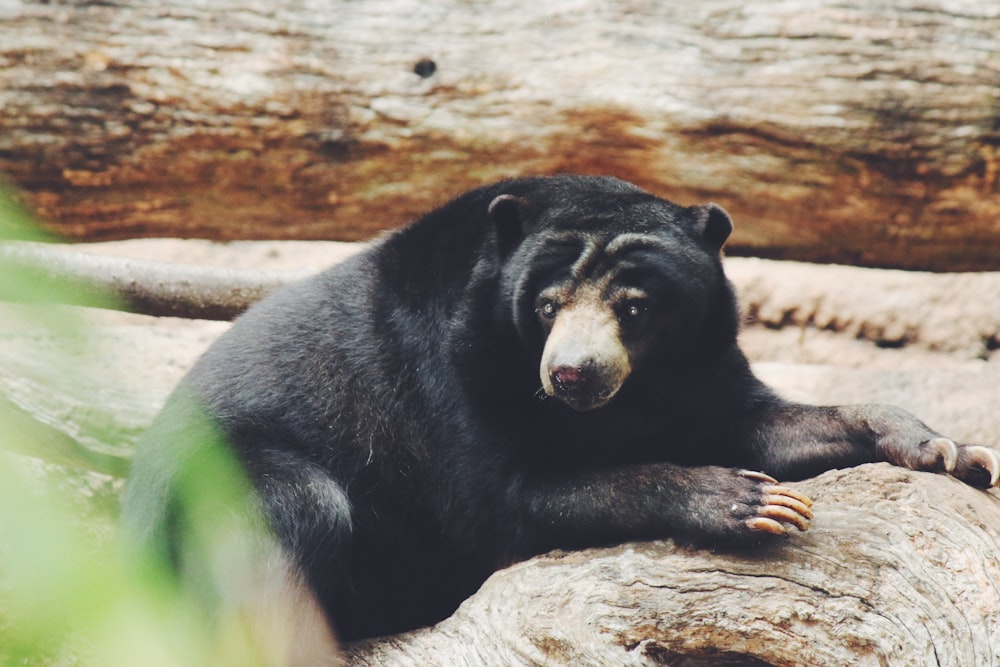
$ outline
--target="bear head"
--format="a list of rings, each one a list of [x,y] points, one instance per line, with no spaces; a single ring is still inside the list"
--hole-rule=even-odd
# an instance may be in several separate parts
[[[489,214],[495,227],[496,248],[501,260],[501,302],[523,345],[538,358],[540,381],[545,393],[578,411],[598,409],[612,401],[626,383],[664,383],[685,367],[714,356],[735,343],[738,318],[733,291],[721,268],[721,248],[733,229],[729,215],[717,204],[681,207],[616,179],[597,177],[563,177],[539,181],[517,182],[490,201]]]

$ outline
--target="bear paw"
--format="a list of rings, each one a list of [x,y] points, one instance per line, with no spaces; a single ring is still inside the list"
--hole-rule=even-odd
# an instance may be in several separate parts
[[[793,527],[801,531],[807,530],[812,518],[811,499],[796,490],[780,485],[772,476],[754,471],[725,468],[706,467],[689,469],[683,472],[685,479],[680,488],[684,491],[684,511],[674,516],[676,539],[695,545],[722,549],[754,547],[773,537],[787,537]]]
[[[996,487],[1000,484],[1000,452],[988,447],[973,445],[957,445],[956,450],[955,464],[948,470],[952,475],[969,485],[984,489]]]
[[[892,461],[915,470],[938,472],[945,472],[970,485],[980,488],[996,487],[1000,482],[1000,452],[988,447],[973,445],[958,445],[952,440],[946,437],[937,436],[920,443],[916,460],[909,460],[903,456],[901,461]]]

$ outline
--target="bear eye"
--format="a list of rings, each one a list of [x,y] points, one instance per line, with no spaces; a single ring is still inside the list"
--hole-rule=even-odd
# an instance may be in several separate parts
[[[637,301],[626,302],[621,310],[620,318],[637,319],[646,312],[646,306],[644,303]]]
[[[556,305],[553,301],[547,300],[542,302],[536,311],[546,318],[550,318],[554,317],[558,309]]]

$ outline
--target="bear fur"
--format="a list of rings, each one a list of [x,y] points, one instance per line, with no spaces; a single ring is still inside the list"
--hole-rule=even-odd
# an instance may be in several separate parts
[[[956,445],[899,409],[884,406],[812,407],[785,402],[756,378],[736,342],[739,319],[735,294],[722,269],[721,250],[733,227],[728,214],[716,205],[681,207],[611,177],[560,176],[506,181],[468,192],[339,265],[266,298],[239,318],[193,367],[138,449],[124,501],[125,525],[143,541],[180,553],[173,487],[199,447],[183,434],[201,409],[223,433],[253,486],[256,500],[287,562],[343,640],[411,630],[444,619],[499,567],[546,551],[664,536],[711,547],[745,548],[809,524],[809,500],[769,478],[795,479],[879,459],[915,469],[949,472],[980,488],[997,484],[1000,461],[991,449]]]

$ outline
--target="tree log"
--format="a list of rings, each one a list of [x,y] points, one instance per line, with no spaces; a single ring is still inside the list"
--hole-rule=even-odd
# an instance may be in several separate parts
[[[203,267],[152,260],[140,260],[73,251],[40,243],[12,242],[0,245],[0,262],[5,262],[8,270],[30,275],[35,282],[51,288],[18,295],[36,303],[48,296],[61,303],[69,300],[78,305],[96,305],[154,316],[167,316],[214,320],[231,320],[275,289],[314,273],[310,271],[270,271]]]
[[[740,556],[685,549],[664,541],[546,555],[498,572],[449,619],[435,627],[346,647],[356,664],[651,665],[1000,665],[1000,559],[1000,494],[973,490],[947,477],[906,471],[881,464],[834,472],[795,485],[817,501],[812,529],[764,550]],[[957,439],[995,445],[1000,419],[995,407],[1000,368],[995,362],[966,360],[975,336],[954,348],[927,342],[947,340],[947,328],[985,332],[991,325],[976,308],[998,275],[932,275],[729,259],[729,270],[756,309],[757,321],[779,329],[838,322],[827,333],[851,340],[882,322],[911,321],[919,325],[903,343],[946,360],[938,367],[882,370],[757,363],[758,373],[789,397],[816,403],[875,401],[899,403]],[[91,326],[81,339],[45,325],[34,308],[4,305],[0,317],[0,415],[0,421],[14,430],[13,444],[36,455],[113,475],[120,474],[131,442],[145,428],[178,378],[227,324],[85,311]],[[49,425],[39,442],[18,442],[15,432],[30,417]],[[922,295],[950,305],[951,317],[920,317]],[[261,270],[260,253],[246,247],[214,246],[209,252],[233,252]],[[869,308],[858,295],[872,296],[873,285],[885,300],[881,308]],[[298,247],[286,261],[297,267],[314,263]],[[45,258],[64,249],[16,244]],[[326,259],[346,249],[318,248],[316,257]],[[177,252],[192,260],[199,245],[187,244]],[[882,349],[878,355],[903,355],[904,349]],[[67,261],[91,262],[75,253]],[[129,266],[141,274],[145,260]],[[821,286],[834,297],[820,300]],[[782,333],[757,326],[768,336]]]
[[[409,219],[468,187],[505,176],[563,171],[615,174],[684,204],[713,199],[734,213],[738,224],[730,253],[875,265],[953,270],[1000,268],[1000,137],[997,125],[1000,11],[979,0],[879,3],[851,0],[831,5],[808,0],[535,3],[410,2],[405,0],[264,3],[257,0],[222,0],[212,3],[4,3],[0,11],[0,167],[24,190],[28,205],[56,233],[73,240],[153,236],[360,239]]]
[[[497,573],[451,617],[433,628],[350,646],[350,658],[359,665],[469,664],[523,666],[564,665],[802,666],[935,665],[1000,665],[1000,561],[995,557],[1000,540],[1000,497],[969,488],[953,479],[876,464],[831,473],[794,485],[817,500],[812,528],[778,545],[746,555],[717,554],[680,548],[670,542],[653,542],[543,556]]]
[[[747,322],[774,330],[787,327],[810,328],[843,334],[889,348],[913,345],[944,352],[957,352],[968,358],[988,359],[1000,346],[1000,272],[934,274],[919,272],[816,265],[745,258],[727,258],[726,270],[737,289]],[[146,315],[230,320],[272,290],[313,273],[362,249],[364,244],[338,243],[312,243],[292,246],[287,252],[291,257],[280,270],[260,268],[258,258],[284,244],[246,242],[223,253],[221,245],[171,241],[183,247],[178,253],[189,253],[209,264],[187,264],[183,255],[168,262],[140,255],[162,253],[162,240],[145,243],[68,245],[21,242],[0,243],[0,262],[34,274],[36,282],[67,285],[72,288],[51,292],[54,299],[104,300],[104,305]],[[0,289],[0,300],[13,298]],[[30,298],[46,297],[35,292]]]

